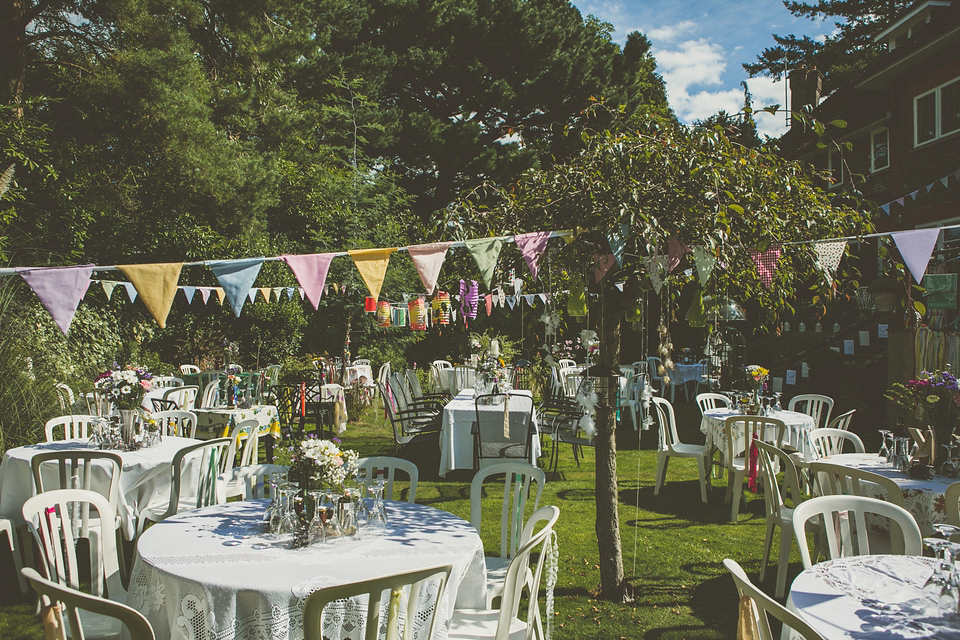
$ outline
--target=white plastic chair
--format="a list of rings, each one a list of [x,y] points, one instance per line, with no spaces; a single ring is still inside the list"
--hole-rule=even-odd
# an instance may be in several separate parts
[[[732,559],[727,558],[722,561],[730,573],[735,583],[739,598],[748,600],[753,622],[759,634],[758,640],[777,640],[779,636],[775,636],[770,628],[769,617],[773,616],[805,640],[826,640],[823,636],[792,612],[752,584],[740,565]],[[783,637],[788,637],[785,633]]]
[[[195,438],[197,426],[197,415],[191,411],[179,410],[169,410],[167,411],[156,411],[151,414],[152,419],[156,422],[162,435],[189,438]]]
[[[55,387],[61,412],[64,414],[69,414],[75,411],[76,399],[73,390],[67,385],[63,383],[56,383]]]
[[[171,376],[156,376],[151,379],[152,387],[155,389],[180,387],[184,385],[184,382],[182,378]]]
[[[162,401],[173,401],[176,405],[177,409],[185,411],[193,411],[196,406],[196,401],[199,390],[199,387],[195,385],[185,385],[178,387],[170,388],[165,391],[162,396]]]
[[[625,410],[630,411],[633,424],[634,431],[639,431],[643,417],[643,394],[644,390],[649,383],[646,373],[633,375],[628,382],[627,389],[627,398],[624,404]]]
[[[686,444],[681,442],[678,435],[674,411],[671,403],[664,398],[654,397],[652,400],[657,410],[660,428],[659,433],[659,445],[657,461],[657,471],[654,495],[658,495],[660,489],[664,482],[667,468],[670,457],[687,458],[694,458],[697,464],[701,491],[701,501],[707,503],[707,461],[710,449],[707,445]]]
[[[415,620],[424,621],[426,614],[430,618],[422,638],[433,638],[437,615],[442,599],[446,597],[446,585],[452,571],[452,564],[436,567],[404,572],[364,581],[320,589],[310,594],[304,604],[303,619],[304,640],[322,640],[327,637],[323,632],[322,626],[323,610],[332,602],[367,596],[367,602],[363,636],[364,640],[378,640],[381,628],[385,630],[384,640],[408,640],[412,635]],[[425,611],[419,607],[422,593],[428,593],[433,603],[432,611]],[[402,635],[399,630],[401,608],[405,612]],[[384,591],[389,593],[386,606],[382,605]],[[387,613],[386,620],[380,620],[383,610]],[[349,609],[354,609],[357,604],[348,604]]]
[[[845,413],[835,417],[828,423],[827,428],[840,429],[845,431],[849,430],[853,415],[857,409],[853,409]]]
[[[268,498],[272,497],[270,493],[269,476],[274,473],[285,473],[289,471],[289,467],[275,464],[253,464],[244,466],[235,467],[221,476],[221,480],[225,486],[226,498],[239,497],[243,500],[250,500]]]
[[[87,439],[89,436],[89,431],[92,426],[99,418],[98,416],[82,414],[84,415],[66,415],[53,418],[47,421],[45,425],[45,434],[47,442],[52,442],[79,439]]]
[[[359,359],[352,360],[352,366],[359,366],[363,365],[367,366],[371,366],[371,363],[370,359],[363,358]]]
[[[814,428],[818,428],[830,424],[830,418],[834,404],[834,400],[827,396],[819,394],[800,394],[791,398],[788,404],[788,410],[807,414],[813,418],[814,422]]]
[[[183,448],[175,454],[171,467],[170,493],[167,497],[160,496],[140,511],[137,532],[139,537],[148,522],[159,522],[171,516],[181,512],[225,502],[225,490],[220,481],[222,461],[230,444],[230,438],[220,438],[202,442]]]
[[[500,592],[507,567],[517,550],[526,518],[528,497],[531,496],[531,482],[537,486],[530,511],[536,512],[546,479],[544,471],[528,463],[517,461],[496,463],[485,467],[476,473],[471,483],[470,496],[470,521],[479,534],[483,529],[483,498],[484,482],[494,476],[504,475],[503,488],[500,509],[500,557],[485,557],[487,572],[487,606],[491,606],[492,601]]]
[[[723,463],[728,472],[728,482],[725,502],[731,503],[731,522],[737,522],[744,484],[749,465],[749,454],[752,442],[757,439],[766,442],[771,442],[779,448],[782,444],[786,429],[785,423],[781,420],[769,417],[741,415],[726,417],[724,424],[724,433],[725,443]],[[739,423],[744,437],[737,439],[734,435],[734,428]],[[770,435],[775,431],[776,435]]]
[[[575,360],[566,358],[562,358],[557,361],[557,365],[560,369],[569,368],[575,368],[578,366]]]
[[[85,593],[42,577],[37,571],[28,567],[18,571],[18,576],[27,581],[40,598],[40,607],[45,608],[60,604],[61,612],[54,617],[62,630],[65,617],[73,639],[116,638],[127,637],[139,640],[155,640],[155,634],[148,620],[139,612],[125,604]],[[90,622],[93,616],[109,618],[112,624],[108,624],[108,635],[100,635]],[[126,633],[121,635],[121,626],[125,627]]]
[[[559,516],[559,509],[554,506],[547,506],[539,509],[532,514],[522,532],[528,541],[519,547],[507,566],[503,582],[504,586],[499,609],[473,610],[469,609],[456,609],[450,619],[448,638],[452,640],[484,639],[507,640],[514,638],[544,638],[539,603],[540,584],[546,560],[553,557],[552,548],[554,541],[553,528]],[[520,598],[525,587],[529,594],[526,621],[519,619]],[[530,554],[539,549],[539,555],[535,566],[530,569]]]
[[[806,524],[810,519],[819,518],[828,525],[822,528],[828,544],[828,560],[843,556],[872,554],[871,545],[876,545],[876,538],[871,542],[865,515],[870,514],[888,519],[892,532],[895,525],[900,536],[891,535],[892,553],[907,555],[922,555],[922,539],[919,527],[913,516],[902,507],[887,501],[857,495],[828,495],[809,499],[795,507],[793,517],[794,534],[797,540],[804,569],[812,567],[811,556],[805,531]],[[896,545],[897,540],[902,541],[902,545]]]
[[[803,499],[797,470],[788,454],[768,443],[756,440],[760,465],[763,471],[766,530],[760,574],[760,582],[764,580],[772,545],[774,528],[781,527],[780,537],[779,560],[775,598],[784,598],[790,549],[794,537],[793,530],[793,508],[787,507],[785,499],[788,495],[794,504],[799,504]],[[782,471],[782,484],[778,479],[778,474]]]
[[[201,371],[199,367],[195,365],[191,364],[181,364],[179,367],[180,372],[185,375],[190,374],[199,374]]]
[[[702,416],[706,411],[720,407],[723,408],[729,408],[731,405],[731,399],[722,394],[711,392],[706,392],[702,393],[697,393],[696,400]]]
[[[259,463],[259,423],[255,418],[239,422],[233,429],[229,437],[230,442],[225,459],[221,463],[221,473],[229,472],[234,466],[246,466]],[[240,465],[235,464],[238,451],[240,455]]]
[[[21,591],[24,594],[28,592],[26,580],[20,572],[23,567],[23,556],[22,552],[18,547],[16,538],[17,534],[17,530],[10,519],[0,517],[0,533],[6,532],[9,546],[13,559],[19,582]]]
[[[861,439],[855,434],[845,430],[833,428],[822,428],[812,430],[808,434],[811,445],[811,455],[815,459],[836,455],[843,453],[844,443],[850,443],[855,453],[865,453],[865,447]]]
[[[397,479],[397,471],[401,471],[408,476],[409,486],[407,493],[407,502],[415,503],[419,474],[418,467],[413,462],[401,458],[386,456],[372,456],[357,460],[357,480],[368,486],[378,479],[384,479],[386,483],[383,498],[389,500],[394,500],[394,486]],[[401,493],[398,488],[397,494],[398,498]]]
[[[214,380],[207,383],[203,390],[198,409],[199,408],[208,409],[217,405],[219,396],[219,380]]]

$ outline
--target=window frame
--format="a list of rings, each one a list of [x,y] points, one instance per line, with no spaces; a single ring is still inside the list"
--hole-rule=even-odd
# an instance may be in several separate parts
[[[872,174],[890,168],[890,136],[888,127],[879,127],[870,131],[870,169]],[[886,163],[882,166],[877,166],[875,152],[875,137],[881,133],[886,136]]]
[[[847,172],[844,161],[844,155],[841,149],[830,149],[827,154],[827,169],[831,176],[838,179],[828,186],[828,190],[838,189],[843,187],[847,181]],[[834,167],[833,163],[835,156],[839,162],[839,166]],[[839,176],[835,175],[835,170],[839,170]]]
[[[960,81],[960,76],[957,76],[929,90],[917,95],[913,99],[913,134],[914,148],[918,148],[925,145],[955,134],[960,133],[960,128],[944,133],[942,129],[942,90],[946,87],[954,84]],[[919,101],[933,94],[933,110],[934,132],[932,137],[923,141],[919,141],[918,105]]]

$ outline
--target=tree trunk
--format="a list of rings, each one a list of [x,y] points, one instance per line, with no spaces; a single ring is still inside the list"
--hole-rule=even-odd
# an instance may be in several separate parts
[[[632,600],[629,585],[624,579],[624,574],[619,524],[615,406],[616,390],[611,384],[616,384],[616,378],[601,378],[601,384],[598,389],[598,404],[596,413],[595,457],[596,463],[595,486],[596,508],[596,520],[595,527],[598,543],[601,582],[600,597],[614,602],[628,602]],[[604,308],[600,315],[601,363],[619,369],[621,312],[618,304],[610,304],[611,309]]]
[[[14,117],[18,118],[22,117],[21,99],[23,91],[25,68],[25,33],[23,24],[26,0],[0,0],[0,60],[4,61],[0,65],[0,105],[15,105]]]

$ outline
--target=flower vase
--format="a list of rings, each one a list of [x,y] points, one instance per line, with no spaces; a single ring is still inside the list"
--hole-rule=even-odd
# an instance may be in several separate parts
[[[125,445],[129,445],[133,443],[135,439],[135,423],[138,416],[138,411],[136,410],[120,409],[121,423],[121,430],[122,440]]]
[[[758,415],[760,408],[761,404],[760,395],[760,389],[755,388],[749,401],[746,411],[747,415]]]
[[[236,400],[237,390],[236,386],[228,385],[227,388],[227,409],[234,409],[236,406]]]

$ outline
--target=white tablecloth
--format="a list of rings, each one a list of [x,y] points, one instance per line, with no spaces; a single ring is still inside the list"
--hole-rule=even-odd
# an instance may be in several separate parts
[[[148,504],[153,497],[169,497],[172,459],[178,450],[200,441],[187,438],[165,437],[157,445],[131,452],[113,451],[121,456],[123,463],[120,479],[120,514],[126,539],[132,539],[135,531],[136,519],[140,509]],[[24,502],[35,494],[31,465],[31,461],[34,455],[42,452],[88,448],[85,440],[70,440],[15,448],[7,451],[0,466],[0,515],[9,518],[17,525],[24,525],[21,508]],[[102,476],[95,473],[93,480],[95,486],[102,486],[105,493],[109,482],[105,465]]]
[[[808,437],[809,432],[815,427],[812,417],[802,413],[783,410],[774,413],[770,416],[784,421],[786,427],[785,442],[802,452],[806,452],[809,446]],[[714,408],[703,413],[700,430],[706,435],[706,446],[726,452],[726,439],[724,429],[724,423],[727,417],[741,414],[731,408]],[[738,441],[743,439],[744,435],[740,426],[736,425],[734,429],[734,436]]]
[[[669,373],[671,380],[671,384],[675,386],[682,385],[688,382],[700,382],[704,374],[704,364],[683,364],[675,363],[673,371]]]
[[[933,559],[913,556],[877,556],[847,557],[820,563],[802,572],[793,582],[786,606],[825,637],[834,640],[901,640],[927,638],[942,640],[960,640],[960,618],[954,615],[947,619],[941,617],[932,602],[924,597],[921,587],[934,570]],[[783,638],[800,638],[784,629]]]
[[[194,410],[198,422],[196,436],[201,439],[210,439],[230,436],[233,427],[246,420],[255,419],[259,423],[259,436],[272,435],[279,440],[281,434],[277,408],[273,405],[254,405],[247,409],[220,407]]]
[[[473,389],[465,389],[444,406],[440,442],[440,459],[439,472],[441,476],[452,470],[459,469],[473,469],[474,442],[470,427],[476,420],[476,412]],[[536,465],[540,452],[539,437],[534,436],[530,453],[530,463]],[[492,405],[488,407],[481,407],[482,411],[503,411],[503,405]],[[529,390],[518,390],[511,393],[522,395],[532,395]],[[536,414],[534,410],[533,423],[536,428]]]
[[[345,431],[348,420],[348,416],[344,389],[341,385],[330,383],[321,386],[322,401],[334,402],[334,421],[340,433]]]
[[[357,382],[368,385],[375,382],[370,365],[352,365],[347,367],[346,366],[343,383],[344,386],[350,386]]]
[[[430,507],[402,502],[387,501],[388,525],[385,537],[349,538],[299,549],[287,549],[259,534],[264,530],[261,519],[267,501],[248,501],[210,507],[170,518],[147,530],[139,540],[127,602],[148,617],[159,638],[181,640],[302,639],[302,607],[309,594],[319,588],[379,577],[396,572],[453,563],[447,599],[438,609],[436,636],[445,639],[450,611],[454,608],[484,607],[486,573],[481,540],[472,525],[451,514]],[[355,622],[346,610],[341,617],[325,616],[323,636],[332,640],[344,637],[356,638]]]
[[[939,476],[926,480],[915,479],[880,461],[879,456],[873,453],[848,453],[823,458],[823,461],[866,470],[894,480],[902,490],[905,508],[914,516],[924,536],[933,535],[933,524],[946,522],[946,506],[943,498],[946,488],[958,480]],[[884,494],[877,485],[860,485],[865,488],[867,495],[883,499]]]

